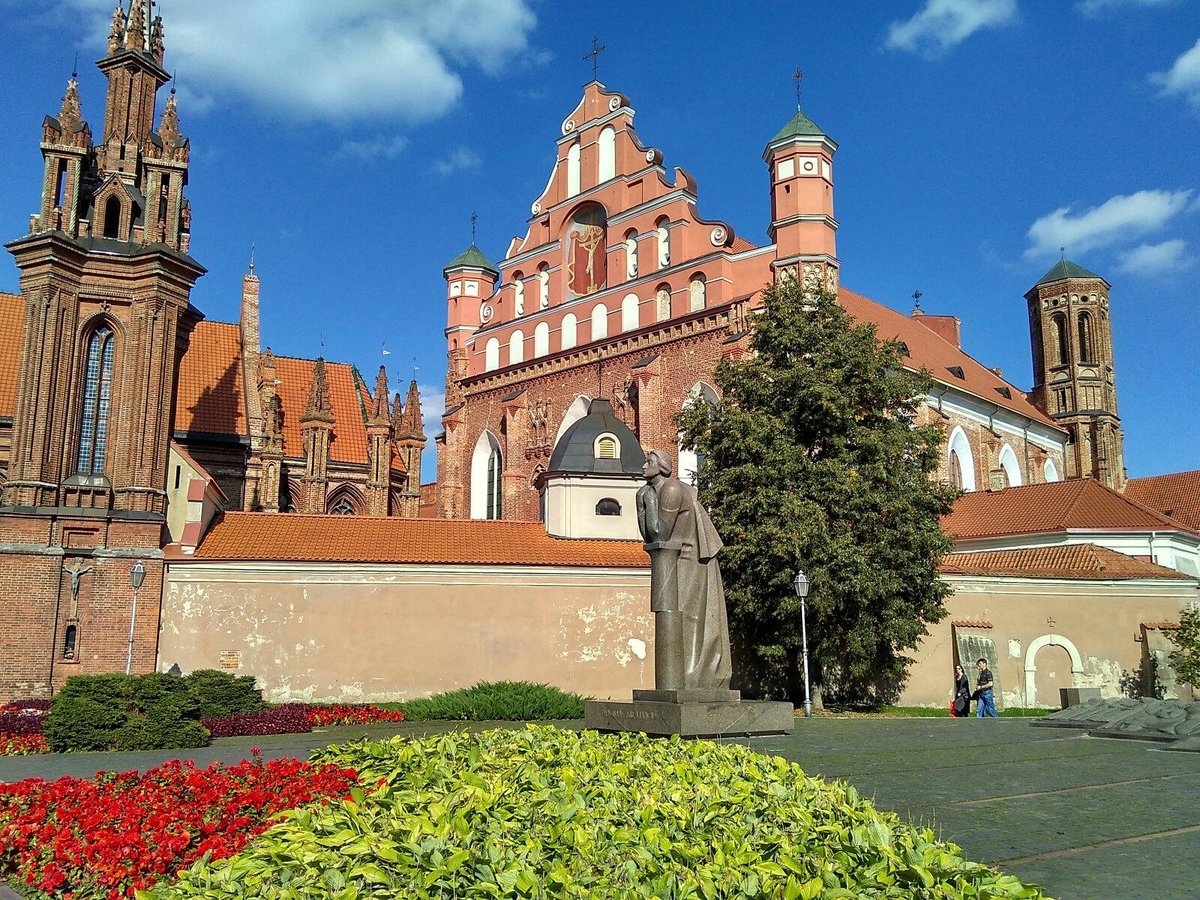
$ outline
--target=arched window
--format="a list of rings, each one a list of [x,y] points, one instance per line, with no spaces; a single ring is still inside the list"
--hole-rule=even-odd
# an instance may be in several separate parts
[[[555,446],[572,425],[587,415],[591,400],[587,395],[578,395],[567,409],[556,433]]]
[[[593,341],[605,338],[607,337],[607,320],[608,310],[604,304],[597,304],[593,309],[591,313],[591,332],[590,339]]]
[[[573,313],[569,313],[564,316],[561,326],[560,345],[563,350],[574,348],[577,343],[577,318]]]
[[[658,265],[660,269],[669,267],[671,259],[669,237],[669,221],[665,217],[658,220],[656,224],[656,233],[658,257]]]
[[[549,283],[550,279],[547,265],[543,262],[538,269],[539,303],[539,308],[543,310],[549,308]]]
[[[615,131],[611,126],[607,126],[601,130],[598,141],[598,183],[602,183],[615,177]]]
[[[563,237],[567,299],[590,295],[607,288],[607,215],[603,207],[594,203],[588,203],[581,206],[567,222]]]
[[[639,300],[636,294],[630,293],[623,298],[621,309],[621,328],[622,332],[636,330],[639,326]]]
[[[108,325],[102,325],[91,334],[87,344],[87,351],[77,459],[77,472],[86,475],[102,475],[104,471],[107,443],[107,431],[111,400],[115,338],[113,330]]]
[[[1053,459],[1047,459],[1044,464],[1043,469],[1044,478],[1047,483],[1059,482],[1060,478],[1058,471]]]
[[[999,465],[1004,474],[1006,486],[1011,487],[1021,486],[1023,482],[1018,458],[1010,445],[1004,444],[999,456]]]
[[[471,469],[470,512],[472,519],[501,519],[501,478],[503,471],[503,461],[499,443],[489,430],[480,435],[473,452]]]
[[[77,648],[77,632],[78,630],[76,625],[68,625],[65,630],[62,657],[67,660],[72,660],[76,658]]]
[[[500,367],[499,358],[500,343],[498,338],[493,337],[488,340],[485,346],[485,371],[492,371]]]
[[[122,206],[119,198],[114,195],[109,197],[105,204],[104,213],[103,237],[115,239],[120,237],[120,225]]]
[[[706,280],[704,275],[698,273],[691,278],[689,285],[689,310],[694,312],[705,308],[706,304]]]
[[[567,161],[567,196],[572,197],[580,193],[580,158],[581,152],[580,145],[577,140],[568,150]]]
[[[334,515],[361,515],[365,507],[361,496],[352,488],[345,486],[334,491],[328,499],[327,512]]]
[[[524,335],[521,330],[517,330],[511,335],[509,343],[509,364],[512,365],[522,363],[524,359]]]
[[[951,485],[963,491],[970,492],[976,490],[974,463],[969,442],[961,426],[956,426],[952,431],[948,444],[948,460]]]
[[[703,464],[704,455],[684,446],[682,433],[680,431],[678,449],[678,477],[687,483],[695,484],[697,475]],[[715,389],[705,382],[698,382],[689,391],[682,404],[682,409],[690,409],[698,403],[704,403],[715,407],[719,399]]]
[[[616,437],[611,434],[605,434],[599,436],[596,440],[594,446],[594,458],[599,459],[614,460],[618,458],[620,453],[619,443]]]
[[[1079,314],[1078,323],[1079,341],[1078,345],[1080,362],[1095,362],[1090,313],[1084,311]]]
[[[539,322],[535,328],[534,333],[534,339],[533,355],[535,358],[547,355],[549,352],[549,338],[550,332],[548,323],[544,322]]]
[[[626,232],[624,244],[626,256],[626,276],[628,280],[635,279],[638,275],[638,254],[637,233],[635,229],[631,229]]]
[[[595,511],[597,516],[620,516],[621,512],[621,507],[619,502],[614,498],[604,498],[597,502]]]
[[[671,291],[670,286],[666,284],[658,285],[656,292],[656,309],[658,321],[664,321],[670,318],[671,314]]]
[[[1055,360],[1055,365],[1065,365],[1069,362],[1066,322],[1065,317],[1061,315],[1055,315],[1053,318],[1053,325],[1056,355]]]
[[[525,306],[524,285],[522,273],[516,272],[514,276],[513,290],[514,294],[514,315],[519,317],[525,315]]]

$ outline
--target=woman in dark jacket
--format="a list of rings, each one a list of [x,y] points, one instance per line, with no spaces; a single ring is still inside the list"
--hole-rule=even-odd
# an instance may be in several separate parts
[[[967,717],[970,713],[971,690],[969,680],[962,666],[955,664],[955,694],[953,704],[953,713],[955,717]]]

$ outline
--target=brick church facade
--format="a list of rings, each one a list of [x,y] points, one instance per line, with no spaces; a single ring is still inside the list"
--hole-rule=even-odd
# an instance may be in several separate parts
[[[1028,294],[1035,387],[1029,395],[962,351],[958,319],[915,311],[908,317],[842,286],[833,203],[836,142],[800,110],[765,147],[769,200],[768,244],[754,245],[722,221],[700,216],[697,183],[682,167],[669,172],[660,153],[635,133],[630,99],[593,80],[562,126],[548,187],[532,203],[525,233],[513,238],[502,261],[496,266],[474,244],[444,269],[447,291],[447,406],[438,443],[437,511],[441,517],[535,520],[541,516],[541,484],[556,441],[596,397],[607,399],[644,446],[668,450],[684,475],[695,468],[695,457],[678,443],[674,416],[687,403],[717,400],[712,374],[719,360],[747,354],[749,322],[764,286],[777,277],[799,278],[807,289],[832,289],[855,319],[875,325],[879,338],[900,340],[911,368],[928,370],[936,385],[920,409],[922,420],[944,423],[947,444],[939,477],[968,491],[1092,476],[1119,490],[1125,478],[1115,391],[1107,281],[1065,260],[1050,270]]]
[[[351,365],[274,355],[259,342],[259,279],[251,269],[244,279],[239,323],[208,322],[190,302],[190,290],[206,270],[190,253],[190,208],[186,193],[190,144],[182,134],[173,89],[157,117],[159,93],[166,85],[163,24],[145,0],[133,0],[127,12],[118,5],[100,69],[108,81],[103,131],[95,142],[72,76],[58,114],[44,119],[41,144],[45,167],[39,210],[31,216],[28,234],[8,244],[20,272],[20,295],[0,294],[0,591],[7,600],[0,608],[0,697],[44,695],[78,672],[153,671],[156,659],[164,558],[191,552],[208,522],[221,509],[416,517],[420,501],[420,460],[425,442],[417,385],[391,397],[383,368],[370,387]],[[139,588],[132,588],[131,572],[139,561],[146,574]]]

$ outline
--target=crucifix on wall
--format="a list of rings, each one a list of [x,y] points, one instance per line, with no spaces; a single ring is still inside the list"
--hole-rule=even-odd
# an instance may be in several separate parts
[[[78,612],[78,597],[81,579],[83,575],[93,570],[93,567],[89,566],[85,567],[79,562],[74,569],[64,565],[63,570],[70,575],[71,583],[71,599],[69,611],[69,618],[77,618]]]

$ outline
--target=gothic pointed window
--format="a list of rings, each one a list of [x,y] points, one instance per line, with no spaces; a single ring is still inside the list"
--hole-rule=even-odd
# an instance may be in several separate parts
[[[1053,319],[1053,323],[1056,355],[1055,362],[1056,365],[1066,365],[1068,361],[1067,334],[1065,317],[1061,315],[1056,315]]]
[[[1078,320],[1079,342],[1079,362],[1094,362],[1094,350],[1092,338],[1091,318],[1088,312],[1080,312]]]
[[[92,333],[87,343],[86,364],[84,379],[77,461],[77,472],[86,475],[100,475],[104,474],[112,385],[115,338],[113,329],[103,324]]]
[[[487,479],[487,495],[486,518],[492,520],[501,518],[501,484],[500,477],[502,470],[500,447],[494,446],[488,458]]]
[[[118,197],[111,195],[105,203],[104,212],[103,237],[116,239],[120,236],[121,203]]]

